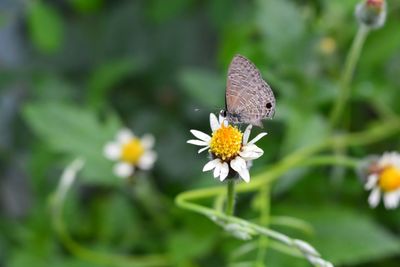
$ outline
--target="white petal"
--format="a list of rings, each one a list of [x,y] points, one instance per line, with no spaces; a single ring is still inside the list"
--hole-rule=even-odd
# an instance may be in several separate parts
[[[251,132],[252,126],[250,123],[246,128],[243,135],[243,142],[242,142],[245,146],[248,142],[249,138]]]
[[[246,165],[246,161],[242,158],[238,156],[230,162],[231,167],[241,176],[244,181],[248,183],[250,180],[250,175]]]
[[[263,137],[267,135],[267,133],[265,132],[263,132],[259,134],[249,142],[249,144],[253,144],[255,143]]]
[[[130,164],[122,162],[120,162],[115,165],[113,170],[115,175],[122,178],[126,178],[132,175],[134,171],[134,167]]]
[[[393,158],[393,164],[395,167],[400,169],[400,154],[397,152],[392,152],[394,153]]]
[[[375,187],[378,181],[379,177],[377,174],[372,174],[367,177],[367,181],[364,187],[366,190],[370,190]]]
[[[208,142],[203,141],[199,140],[191,139],[192,140],[188,140],[187,143],[199,146],[208,146]]]
[[[144,134],[146,135],[142,136],[141,141],[142,146],[146,149],[150,149],[153,148],[155,141],[155,139],[153,135],[149,134]]]
[[[138,167],[143,170],[148,170],[152,168],[157,158],[157,153],[153,151],[146,151],[141,157],[138,162]]]
[[[194,136],[203,141],[207,142],[211,140],[211,137],[208,135],[200,131],[196,130],[190,130],[190,131]]]
[[[225,162],[223,162],[221,166],[220,175],[220,181],[224,181],[227,177],[229,173],[229,165]]]
[[[222,114],[222,112],[220,112],[219,117],[219,123],[220,125],[224,125],[226,128],[228,125],[228,121]]]
[[[400,165],[400,154],[399,154],[396,152],[385,152],[381,157],[378,162],[378,164],[381,168],[385,167],[389,165],[393,165],[397,166]]]
[[[119,143],[124,144],[125,144],[131,141],[134,136],[132,132],[129,129],[125,128],[123,129],[122,129],[117,133],[117,137],[116,138]]]
[[[244,160],[240,157],[235,157],[237,158],[232,159],[230,163],[231,168],[237,172],[239,172],[242,168],[246,168],[246,164]]]
[[[220,161],[218,161],[215,167],[213,174],[214,178],[216,178],[220,176],[220,175],[222,164]]]
[[[209,146],[207,146],[198,150],[198,154],[202,153],[204,151],[209,149]]]
[[[397,191],[393,191],[395,192],[389,192],[384,194],[383,198],[385,207],[388,209],[394,209],[398,207],[399,203],[400,193]]]
[[[213,132],[214,132],[219,129],[221,124],[219,123],[218,119],[215,114],[211,113],[210,114],[210,125]]]
[[[243,169],[242,168],[240,172],[238,172],[242,179],[247,183],[251,182],[250,181],[250,174],[248,169],[246,168]]]
[[[111,160],[117,160],[120,158],[121,152],[121,147],[118,143],[114,142],[110,142],[106,144],[103,150],[103,153],[105,157]]]
[[[247,169],[249,169],[250,171],[250,169],[253,165],[253,161],[251,160],[247,160],[246,163]]]
[[[262,156],[264,152],[262,149],[255,145],[250,143],[247,145],[243,146],[242,150],[239,154],[243,159],[248,160],[253,160],[258,158]]]
[[[223,112],[220,112],[219,115],[219,123],[221,126],[224,122],[225,124],[226,119],[227,118],[222,115]]]
[[[382,168],[385,167],[390,164],[390,160],[387,152],[383,153],[383,154],[378,161],[379,168],[380,167]]]
[[[219,159],[215,159],[210,161],[204,166],[202,171],[204,172],[209,171],[215,168],[217,164],[218,164],[220,160]]]
[[[373,189],[370,194],[368,200],[369,205],[373,208],[374,208],[379,204],[380,198],[381,192],[380,194],[380,189],[376,187],[376,188]]]

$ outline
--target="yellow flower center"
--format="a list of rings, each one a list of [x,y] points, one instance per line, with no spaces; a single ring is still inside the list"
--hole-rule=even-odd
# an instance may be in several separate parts
[[[331,37],[325,37],[320,41],[319,48],[322,53],[326,55],[330,55],[335,52],[337,46],[336,43],[335,39],[334,39]]]
[[[225,161],[233,158],[238,155],[241,149],[242,143],[242,138],[243,134],[237,128],[230,125],[225,127],[224,125],[213,133],[211,140],[210,147],[210,152],[214,154],[216,157],[220,158]]]
[[[396,190],[400,188],[400,170],[392,166],[391,166],[384,168],[381,173],[379,179],[379,185],[382,190],[386,192],[388,192]]]
[[[133,138],[131,141],[123,145],[121,156],[121,160],[132,164],[136,164],[137,163],[144,152],[144,148],[138,138]]]

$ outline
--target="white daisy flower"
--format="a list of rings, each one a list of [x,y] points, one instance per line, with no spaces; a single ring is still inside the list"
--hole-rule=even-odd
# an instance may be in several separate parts
[[[197,152],[200,153],[206,150],[210,152],[212,159],[204,166],[203,171],[213,171],[214,178],[219,177],[220,181],[224,181],[228,176],[232,176],[235,171],[247,184],[250,180],[249,168],[252,160],[255,160],[263,155],[263,150],[254,144],[268,133],[263,132],[250,141],[248,141],[252,127],[250,124],[243,133],[238,128],[228,124],[227,120],[221,115],[217,118],[215,114],[211,113],[210,116],[210,124],[212,132],[212,136],[197,130],[191,130],[191,132],[197,139],[188,140],[187,143],[203,147]]]
[[[400,154],[396,152],[386,152],[380,157],[374,160],[369,164],[367,177],[365,185],[365,190],[371,190],[368,200],[370,207],[375,208],[379,204],[382,194],[383,198],[384,206],[388,209],[393,209],[397,208],[400,202]]]
[[[115,140],[106,144],[103,152],[105,157],[109,159],[117,162],[115,165],[113,170],[115,175],[122,178],[126,178],[132,176],[135,170],[136,169],[147,170],[151,169],[157,157],[156,152],[152,150],[155,141],[153,135],[147,134],[140,138],[136,137],[129,129],[122,129],[117,134]]]

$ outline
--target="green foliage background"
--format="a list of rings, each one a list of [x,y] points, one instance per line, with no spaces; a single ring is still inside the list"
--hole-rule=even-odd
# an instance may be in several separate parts
[[[207,159],[185,141],[190,138],[189,128],[208,131],[208,113],[219,111],[224,105],[224,91],[227,67],[234,54],[243,54],[256,64],[273,89],[277,99],[276,117],[263,125],[270,134],[259,143],[266,153],[255,163],[252,173],[274,163],[291,151],[317,142],[326,137],[329,131],[329,112],[338,95],[339,80],[346,56],[357,29],[353,13],[357,1],[303,0],[146,0],[70,0],[44,1],[2,0],[0,4],[0,216],[0,265],[11,267],[39,266],[84,267],[103,265],[82,260],[69,252],[52,229],[49,204],[51,194],[56,188],[61,171],[74,157],[83,156],[87,162],[83,172],[68,198],[65,214],[66,223],[74,239],[86,247],[107,253],[130,254],[165,253],[171,258],[172,266],[253,266],[234,263],[251,262],[256,253],[239,254],[246,242],[235,240],[207,219],[175,207],[172,200],[178,193],[189,189],[218,185],[217,181],[201,170]],[[367,203],[368,194],[353,171],[340,169],[338,174],[330,167],[296,169],[283,176],[273,186],[272,214],[293,216],[310,222],[315,231],[311,235],[283,227],[271,227],[289,235],[307,240],[336,266],[379,267],[400,266],[400,210],[388,211],[381,207],[371,211]],[[390,0],[386,26],[369,34],[351,88],[351,100],[342,123],[350,131],[366,130],[379,119],[383,121],[400,115],[399,75],[400,71],[400,1]],[[150,133],[155,135],[158,160],[153,171],[140,175],[142,182],[132,185],[113,176],[111,163],[102,157],[102,147],[124,124],[139,135]],[[351,148],[346,153],[358,158],[400,148],[398,135],[375,144]],[[307,262],[269,249],[264,266],[310,266]],[[252,207],[256,201],[250,193],[238,197],[238,213],[241,217],[254,218]]]

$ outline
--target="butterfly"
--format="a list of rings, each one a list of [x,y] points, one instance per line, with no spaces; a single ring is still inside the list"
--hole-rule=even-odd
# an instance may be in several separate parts
[[[229,66],[226,89],[225,100],[225,109],[220,112],[229,122],[234,124],[241,123],[251,124],[257,126],[262,127],[262,120],[268,118],[272,118],[275,111],[275,98],[271,88],[262,78],[260,72],[252,62],[243,56],[239,55],[235,55]]]

